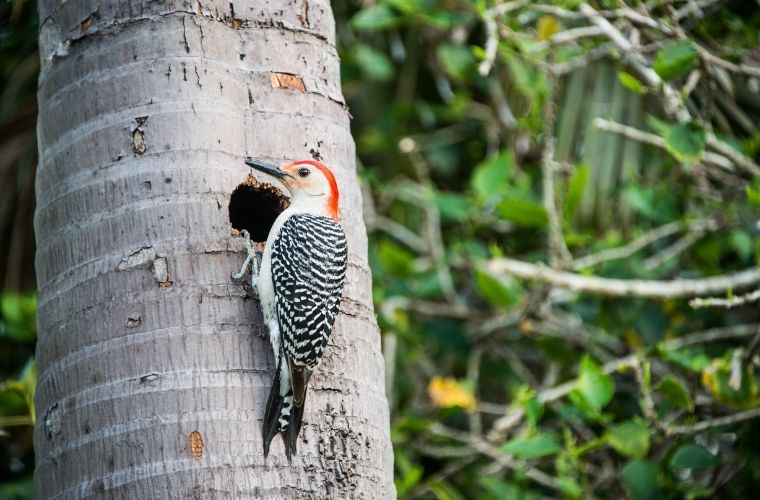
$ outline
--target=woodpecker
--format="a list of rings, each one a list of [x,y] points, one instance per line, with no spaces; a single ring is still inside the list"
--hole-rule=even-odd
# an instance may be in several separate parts
[[[296,161],[279,166],[249,159],[244,163],[255,169],[279,179],[291,194],[291,205],[277,217],[268,235],[258,271],[253,245],[248,234],[244,233],[248,255],[241,271],[232,277],[241,278],[251,262],[251,285],[257,290],[275,359],[276,369],[265,412],[262,433],[265,459],[275,434],[281,434],[289,464],[296,449],[296,442],[301,426],[308,383],[323,354],[338,314],[347,267],[347,242],[338,214],[339,191],[333,173],[322,163],[311,160]]]

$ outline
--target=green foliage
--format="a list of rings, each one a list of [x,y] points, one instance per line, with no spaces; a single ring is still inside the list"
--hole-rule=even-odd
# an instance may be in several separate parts
[[[669,464],[672,470],[679,470],[690,469],[694,471],[699,471],[708,470],[716,466],[718,462],[715,456],[702,446],[695,444],[684,444],[676,450],[670,459]]]
[[[36,334],[35,314],[36,310],[36,296],[32,295],[25,295],[13,293],[7,293],[0,296],[0,339],[6,339],[22,343],[34,342]]]
[[[664,137],[666,142],[667,149],[678,161],[692,163],[699,161],[703,153],[706,141],[705,131],[698,123],[691,122],[689,123],[673,125],[666,128]]]
[[[497,155],[488,159],[477,166],[472,174],[471,183],[474,193],[482,199],[485,200],[491,199],[494,195],[502,193],[508,189],[508,180],[511,178],[514,167],[514,159],[511,151],[505,151]]]
[[[760,237],[750,222],[760,206],[760,181],[738,183],[729,189],[707,173],[711,188],[722,200],[710,199],[694,179],[702,175],[711,150],[708,132],[746,152],[760,135],[730,134],[701,108],[705,72],[689,96],[680,91],[691,71],[703,65],[695,43],[706,44],[693,33],[710,27],[702,23],[682,41],[649,31],[648,65],[695,110],[691,119],[664,113],[662,102],[653,103],[662,92],[616,51],[602,62],[577,63],[603,45],[590,38],[571,44],[547,44],[568,29],[587,25],[582,19],[561,18],[524,6],[497,18],[498,39],[491,70],[482,71],[494,51],[486,44],[484,14],[492,3],[383,1],[354,5],[346,11],[344,85],[354,117],[354,132],[376,211],[429,243],[441,237],[439,251],[424,250],[384,228],[370,228],[369,251],[381,328],[397,335],[396,370],[390,401],[393,421],[397,488],[400,498],[604,498],[626,493],[633,499],[696,497],[710,492],[710,470],[698,465],[685,482],[681,446],[699,446],[694,435],[667,435],[663,429],[675,424],[685,426],[753,404],[754,369],[741,373],[741,398],[730,386],[731,349],[724,341],[673,348],[673,340],[700,330],[758,320],[757,314],[743,310],[730,317],[710,311],[693,312],[685,301],[657,301],[627,297],[608,299],[573,293],[553,304],[540,285],[489,271],[488,260],[501,257],[549,263],[549,216],[544,199],[543,170],[547,104],[553,98],[556,108],[554,192],[562,234],[575,257],[618,249],[655,229],[676,223],[683,227],[621,257],[600,261],[575,272],[618,278],[662,279],[722,274],[756,263]],[[594,134],[593,119],[598,116],[659,135],[661,147],[638,143],[609,132]],[[688,223],[707,218],[720,221],[720,230],[703,233],[683,251],[655,266],[650,261],[690,234]],[[633,369],[611,371],[605,363],[631,355],[641,362],[641,381]],[[490,454],[462,439],[437,433],[441,426],[490,444]],[[517,416],[513,427],[494,439],[491,426],[505,416]],[[555,78],[545,70],[549,64],[580,64],[571,73]],[[737,446],[723,444],[728,454],[713,457],[720,465],[736,464]],[[493,475],[496,452],[518,464]],[[600,486],[593,471],[612,469],[616,473]],[[656,5],[649,10],[658,22],[672,22]],[[582,2],[563,2],[552,7],[575,10]],[[566,390],[554,400],[542,399],[558,387]],[[700,441],[721,435],[719,429],[700,434]],[[525,471],[545,473],[551,487]],[[401,298],[410,306],[382,309]],[[356,46],[372,47],[376,52],[357,55]],[[720,108],[727,116],[738,117],[737,110]],[[593,3],[596,10],[619,6]],[[745,485],[751,476],[739,472]]]
[[[649,428],[644,424],[637,421],[630,421],[614,425],[609,428],[606,435],[608,443],[617,451],[623,455],[636,458],[641,458],[647,455],[650,445]]]
[[[678,378],[673,375],[668,375],[659,382],[658,389],[674,407],[686,410],[690,412],[694,412],[694,406],[693,399],[686,385]]]
[[[602,409],[610,402],[614,394],[615,388],[614,381],[602,371],[598,364],[590,356],[584,356],[580,365],[580,372],[576,382],[575,388],[569,393],[569,397],[575,406],[591,418],[600,418]]]
[[[624,87],[633,92],[640,94],[644,93],[646,89],[642,83],[635,77],[629,73],[622,71],[618,73],[618,78],[620,82]]]
[[[659,490],[657,478],[657,468],[650,463],[642,460],[635,459],[630,461],[621,471],[622,481],[628,491],[635,500],[647,500],[659,498],[661,494]]]
[[[668,44],[657,52],[653,65],[653,68],[662,79],[666,80],[670,80],[676,77],[689,72],[696,66],[698,56],[696,49],[691,41],[675,41]]]
[[[545,434],[539,434],[534,436],[517,438],[504,444],[501,449],[506,453],[519,458],[537,458],[556,454],[561,451],[561,447],[557,441],[553,436]]]

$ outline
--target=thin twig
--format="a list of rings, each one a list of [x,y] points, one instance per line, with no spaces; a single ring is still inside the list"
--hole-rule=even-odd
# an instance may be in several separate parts
[[[665,139],[655,134],[644,131],[612,121],[598,117],[592,122],[595,128],[613,133],[616,133],[628,138],[642,143],[651,145],[667,151],[669,151]],[[733,171],[735,162],[723,155],[707,151],[703,151],[701,160],[705,162],[722,168],[726,170]]]
[[[676,426],[672,426],[667,429],[668,434],[673,435],[693,434],[704,431],[711,428],[725,425],[729,425],[756,418],[760,417],[760,408],[754,408],[725,416],[698,422],[692,425]]]
[[[688,233],[671,245],[654,255],[644,260],[642,264],[645,271],[652,271],[681,254],[693,245],[704,236],[704,232],[698,231]]]
[[[744,337],[755,334],[760,327],[759,323],[754,323],[713,329],[702,331],[664,342],[660,345],[663,349],[674,350],[684,347],[697,344]],[[489,442],[498,442],[504,439],[507,433],[521,421],[524,416],[524,407],[513,407],[510,411],[496,421],[487,437]],[[539,392],[537,398],[539,402],[548,403],[565,396],[577,386],[577,380],[573,379]],[[627,367],[631,367],[638,362],[639,354],[631,354],[606,363],[602,367],[602,371],[607,375]]]
[[[544,125],[543,130],[544,139],[542,155],[542,182],[544,207],[548,215],[549,238],[549,255],[552,266],[564,268],[568,263],[572,262],[572,257],[564,240],[559,213],[556,204],[554,184],[554,171],[553,167],[555,152],[555,144],[554,131],[556,119],[556,103],[558,82],[556,76],[549,72],[547,76],[548,96],[544,105],[543,114]],[[554,59],[552,50],[549,57],[550,63]]]
[[[718,307],[731,308],[743,305],[760,300],[760,288],[747,294],[726,298],[715,298],[717,297],[703,298],[700,297],[690,300],[689,305],[694,308],[711,307]]]
[[[452,429],[437,423],[430,425],[430,431],[439,436],[467,443],[470,447],[482,454],[487,456],[508,469],[522,471],[525,476],[548,488],[559,491],[561,487],[554,478],[535,467],[527,466],[521,461],[519,461],[495,447],[488,442],[477,436]]]
[[[699,219],[687,222],[679,221],[669,223],[648,231],[624,246],[605,250],[576,259],[573,264],[572,269],[579,270],[587,268],[591,268],[601,263],[613,260],[628,258],[649,245],[661,239],[679,232],[685,229],[693,231],[715,230],[718,226],[717,222],[711,219]]]

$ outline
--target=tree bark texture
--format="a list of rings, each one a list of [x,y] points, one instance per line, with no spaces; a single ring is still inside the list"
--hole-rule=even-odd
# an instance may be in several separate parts
[[[40,0],[39,167],[36,183],[38,206],[35,220],[39,298],[37,363],[36,491],[39,498],[393,498],[392,457],[379,336],[372,305],[365,232],[348,113],[341,94],[332,12],[328,0],[260,1],[180,1]],[[250,174],[242,159],[248,156],[276,162],[315,157],[334,168],[341,191],[341,213],[349,244],[349,269],[340,316],[324,358],[312,379],[297,456],[289,467],[279,437],[266,463],[262,455],[261,424],[274,364],[256,301],[247,299],[241,286],[230,281],[230,272],[243,263],[243,243],[231,226],[228,209],[231,192]]]

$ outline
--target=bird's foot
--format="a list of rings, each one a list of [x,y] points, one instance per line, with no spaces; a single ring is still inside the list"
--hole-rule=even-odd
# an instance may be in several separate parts
[[[240,234],[244,237],[247,254],[246,258],[239,272],[231,272],[230,277],[234,280],[241,280],[250,267],[251,284],[244,282],[242,284],[248,295],[256,299],[257,295],[258,281],[258,262],[253,242],[251,241],[250,234],[247,230],[241,230]]]

